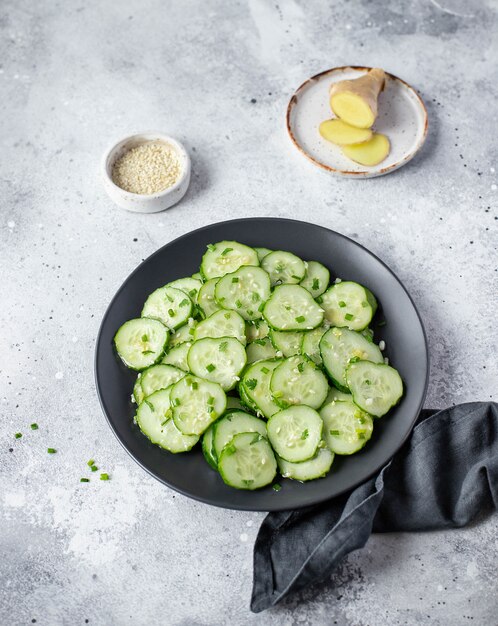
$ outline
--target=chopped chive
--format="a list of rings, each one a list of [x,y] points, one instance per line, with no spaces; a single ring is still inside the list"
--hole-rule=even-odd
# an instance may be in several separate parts
[[[100,480],[104,481],[108,481],[110,479],[109,474],[105,473],[102,473],[100,476]]]
[[[306,429],[302,432],[301,437],[301,439],[304,440],[308,438],[309,434],[309,430],[307,429]]]
[[[258,308],[258,311],[261,312],[263,311],[265,304],[263,301]]]
[[[208,250],[210,251],[214,251],[216,248],[216,246],[212,244],[208,244],[207,247]]]
[[[300,281],[303,278],[296,275],[292,275],[291,277],[296,280]]]
[[[275,492],[279,492],[281,489],[281,485],[277,483],[275,483],[272,487],[272,488]]]
[[[238,308],[242,308],[242,303],[238,298],[235,302],[236,307]]]
[[[58,451],[56,449],[52,448],[47,448],[47,453],[50,454],[54,454]]]
[[[31,429],[34,430],[38,430],[38,428],[39,428],[37,423],[32,423],[30,426]]]
[[[265,374],[267,374],[271,371],[266,367],[263,367],[262,369],[261,367],[261,371]]]
[[[173,407],[178,407],[181,403],[180,398],[177,397],[177,398],[172,399],[171,403]]]
[[[189,304],[189,300],[185,298],[185,299],[182,300],[179,305],[181,307],[187,306]],[[194,294],[195,296],[195,293]]]
[[[230,319],[231,316],[229,312],[228,312],[224,314],[225,319]]]
[[[188,294],[191,298],[195,297],[197,293],[197,290],[195,289],[193,289],[189,291]],[[179,305],[182,306],[182,304]],[[188,302],[187,303],[188,305]]]
[[[232,277],[232,283],[238,283],[239,281],[239,277]]]
[[[147,334],[143,334],[141,338],[142,342],[147,342],[148,340],[148,336]]]
[[[368,302],[364,301],[362,301],[362,303],[361,303],[363,308],[367,308],[369,306]]]
[[[95,463],[94,459],[90,459],[87,463],[88,466],[91,467],[95,464]]]
[[[191,389],[194,390],[198,389],[198,382],[196,381],[192,381],[191,385]]]
[[[295,320],[296,322],[301,323],[305,322],[305,317],[301,315],[301,316],[296,317]]]
[[[173,303],[174,300],[173,299],[170,295],[166,295],[167,299],[170,303]]]
[[[174,317],[175,316],[175,312],[172,308],[168,309],[168,313],[170,317]]]
[[[345,319],[349,321],[353,320],[353,314],[348,313],[344,315]]]
[[[225,248],[221,254],[223,256],[227,255],[229,252],[233,251],[233,248]]]
[[[367,385],[371,385],[371,381],[369,379],[365,379],[365,384]]]
[[[208,413],[213,413],[215,410],[214,406],[209,406],[208,404]]]
[[[318,290],[320,286],[319,283],[319,279],[315,278],[312,283],[312,288],[314,291]]]
[[[81,479],[80,477],[80,482],[82,483],[86,483],[90,482],[90,479],[82,477]]]
[[[299,362],[297,366],[299,373],[303,373],[304,369],[304,362]]]
[[[257,385],[257,379],[250,379],[246,381],[245,380],[245,384],[249,389],[254,390]]]
[[[260,296],[259,293],[255,292],[252,292],[252,296],[251,297],[253,302],[258,302],[260,300]]]
[[[323,303],[323,298],[322,296],[318,296],[320,297],[316,298],[316,302],[319,304]]]
[[[361,359],[357,356],[352,357],[349,361],[349,363],[355,363]]]
[[[206,366],[206,370],[209,372],[213,372],[216,368],[217,367],[213,364],[211,363]]]
[[[338,430],[330,430],[330,435],[335,436],[340,436],[341,432]]]
[[[251,316],[253,315],[253,311],[249,309],[248,308],[247,313],[250,317]]]
[[[365,439],[365,431],[361,430],[356,430],[356,432],[358,439]]]
[[[227,341],[223,341],[219,346],[219,351],[225,352],[228,346],[228,342]]]
[[[257,339],[252,342],[258,345],[264,346],[265,344],[266,343],[264,338],[262,339]]]
[[[19,433],[15,433],[15,437],[16,439],[20,439],[22,437],[22,433],[18,432]]]
[[[208,401],[207,400],[208,405],[214,405],[215,399],[213,396],[209,396]]]
[[[90,465],[90,470],[93,472],[98,471],[98,467],[96,465],[92,465],[91,467]]]
[[[343,308],[346,307],[346,303],[343,301],[339,301],[338,303],[339,307]]]

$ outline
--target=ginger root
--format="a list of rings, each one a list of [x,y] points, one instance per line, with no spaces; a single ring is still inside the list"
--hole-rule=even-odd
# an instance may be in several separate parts
[[[330,106],[335,115],[347,123],[358,128],[368,129],[372,126],[377,116],[377,103],[378,97],[385,84],[385,72],[379,68],[373,68],[366,74],[356,79],[350,80],[345,80],[332,84],[330,88]]]
[[[339,119],[332,119],[324,121],[320,124],[319,129],[320,135],[325,139],[337,145],[345,145],[362,143],[371,139],[373,132],[369,129],[363,129],[352,126]]]
[[[378,164],[384,160],[388,155],[390,151],[390,143],[388,139],[385,135],[378,133],[374,133],[371,139],[363,143],[359,143],[345,146],[342,147],[342,152],[353,161],[365,166],[373,166]]]

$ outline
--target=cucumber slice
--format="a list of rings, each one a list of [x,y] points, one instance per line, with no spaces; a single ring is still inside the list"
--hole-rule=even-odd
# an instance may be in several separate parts
[[[205,458],[208,463],[213,469],[217,470],[218,466],[216,457],[214,456],[213,439],[215,422],[205,431],[202,437],[202,448],[203,454]]]
[[[261,339],[268,337],[269,332],[269,328],[267,322],[261,318],[256,320],[246,322],[246,339],[248,343],[252,342],[256,340]]]
[[[232,273],[226,275],[219,279],[215,287],[215,298],[217,303],[225,309],[235,310],[246,320],[254,320],[262,317],[262,311],[265,301],[270,297],[270,280],[268,274],[261,267],[245,266]]]
[[[320,415],[324,423],[324,437],[328,447],[333,452],[340,455],[351,455],[361,450],[371,437],[373,430],[373,421],[370,415],[361,410],[350,400],[344,401],[334,401],[323,407],[320,411]]]
[[[306,405],[314,409],[319,408],[323,403],[327,395],[329,387],[327,379],[323,372],[311,361],[304,356],[300,355],[287,358],[274,370],[270,384],[270,389],[275,401],[280,407],[285,408],[291,405]]]
[[[342,391],[349,392],[346,382],[346,369],[351,359],[355,359],[367,360],[379,363],[383,363],[383,356],[379,348],[374,344],[368,340],[360,333],[343,328],[334,328],[327,331],[323,336],[320,342],[320,351],[325,369],[330,378],[335,386]]]
[[[244,346],[236,339],[232,337],[223,337],[221,338],[205,338],[195,341],[192,345],[187,356],[189,370],[195,375],[218,384],[226,391],[232,389],[240,379],[240,375],[246,364],[246,354]]]
[[[271,296],[264,306],[263,315],[268,323],[274,330],[289,331],[291,330],[298,331],[310,330],[321,325],[323,320],[324,312],[318,305],[307,290],[298,285],[282,285],[275,288]]]
[[[305,278],[300,282],[301,286],[308,290],[313,297],[316,298],[324,293],[328,286],[330,279],[330,272],[325,266],[318,262],[314,261],[309,261],[307,264]]]
[[[228,485],[240,489],[254,490],[265,486],[271,483],[276,475],[277,467],[275,457],[267,439],[258,433],[241,433],[234,436],[229,445],[225,446],[219,458],[218,469],[223,480]]]
[[[328,329],[328,326],[322,325],[322,326],[304,333],[301,349],[301,353],[306,356],[318,365],[322,365],[322,360],[320,352],[319,344],[322,337]]]
[[[150,396],[141,403],[137,410],[136,421],[142,433],[148,437],[151,442],[173,453],[179,453],[189,451],[199,440],[199,436],[186,435],[181,433],[175,425],[171,417],[170,398],[171,387],[163,390],[157,391]]]
[[[171,287],[164,286],[154,291],[147,299],[144,305],[141,315],[143,317],[157,319],[170,329],[176,329],[185,324],[192,313],[193,305],[189,297],[181,290]]]
[[[270,249],[262,247],[256,247],[253,249],[257,252],[258,258],[261,264],[262,259],[272,252]]]
[[[266,437],[266,422],[254,416],[239,410],[235,410],[227,413],[213,425],[214,432],[213,443],[215,458],[219,458],[224,448],[233,438],[236,434],[245,433],[258,433]]]
[[[202,285],[199,292],[197,302],[198,305],[203,317],[206,318],[222,308],[218,304],[215,299],[215,288],[219,279],[215,278],[208,281]]]
[[[166,285],[168,287],[172,287],[180,290],[190,297],[193,303],[196,303],[197,301],[198,294],[203,284],[201,280],[193,277],[186,277],[175,280],[171,282]]]
[[[332,325],[338,327],[345,327],[351,330],[361,330],[367,327],[373,317],[377,308],[377,303],[375,298],[369,290],[355,282],[347,281],[343,281],[332,286],[321,296],[320,303],[325,312],[325,319]]]
[[[271,329],[269,335],[272,343],[276,350],[280,351],[284,357],[290,357],[301,353],[301,349],[304,333],[300,332],[284,332]]]
[[[185,324],[172,333],[170,337],[169,346],[170,349],[179,345],[186,342],[192,342],[194,337],[194,330],[197,323],[191,318],[188,319],[187,324]]]
[[[188,352],[192,344],[191,342],[185,342],[170,349],[167,354],[163,358],[161,363],[174,366],[186,372],[190,371],[189,370],[187,358],[188,356]]]
[[[367,412],[377,417],[385,415],[392,407],[398,403],[403,394],[403,383],[398,371],[389,365],[362,360],[349,365],[346,371],[347,384],[352,394],[354,403]]]
[[[323,403],[322,408],[328,404],[335,401],[353,401],[351,394],[339,390],[335,387],[329,387],[329,391],[327,397]]]
[[[254,407],[257,412],[267,418],[281,410],[281,408],[273,399],[270,389],[270,383],[273,371],[283,362],[280,360],[263,360],[250,365],[243,374],[239,387],[241,399],[250,406]]]
[[[316,454],[322,435],[323,421],[319,414],[309,406],[298,405],[287,408],[272,416],[267,423],[268,437],[275,452],[283,459],[290,462],[302,462],[312,458]]]
[[[168,344],[169,335],[169,331],[160,321],[153,319],[141,318],[137,318],[125,322],[118,330],[114,338],[114,344],[118,354],[125,365],[132,369],[140,371],[156,363],[162,356]]]
[[[176,383],[171,390],[171,402],[173,418],[176,426],[182,433],[190,435],[201,435],[226,409],[226,396],[220,385],[191,375],[187,375]]]
[[[145,397],[147,397],[155,392],[159,390],[168,388],[186,375],[185,372],[171,365],[159,364],[150,367],[143,372],[140,380],[140,384]]]
[[[329,471],[335,455],[326,447],[321,447],[313,458],[303,462],[296,463],[292,463],[277,456],[277,461],[280,472],[284,478],[289,478],[303,482],[324,477]]]
[[[244,346],[246,342],[245,333],[245,324],[244,320],[237,312],[233,311],[220,310],[203,320],[195,327],[194,338],[196,341],[206,337],[216,338],[227,337],[233,337],[238,339]]]
[[[140,380],[141,374],[139,374],[134,385],[132,397],[132,401],[136,403],[138,405],[143,401],[145,397],[141,387]]]
[[[276,357],[276,351],[274,347],[271,342],[269,337],[266,337],[262,339],[257,339],[253,342],[249,343],[246,349],[247,357],[247,363],[249,364],[261,360],[271,359]]]
[[[226,274],[234,272],[242,266],[248,265],[259,266],[259,261],[258,256],[255,250],[243,244],[233,241],[222,241],[215,244],[209,244],[207,250],[202,259],[200,271],[205,280],[224,276]]]
[[[305,276],[306,270],[304,262],[297,256],[289,252],[279,250],[272,252],[264,257],[261,266],[270,276],[272,286],[284,284],[295,284],[301,282]]]

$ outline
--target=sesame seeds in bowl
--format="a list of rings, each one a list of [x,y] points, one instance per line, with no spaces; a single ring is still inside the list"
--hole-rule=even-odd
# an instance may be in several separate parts
[[[131,211],[149,213],[162,211],[176,204],[185,194],[189,184],[191,166],[189,156],[184,147],[176,140],[159,132],[148,132],[129,136],[112,145],[104,154],[101,173],[105,190],[111,199],[120,207]]]

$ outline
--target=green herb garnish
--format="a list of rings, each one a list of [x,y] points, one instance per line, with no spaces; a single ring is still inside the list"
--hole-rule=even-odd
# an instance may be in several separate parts
[[[215,399],[213,396],[209,396],[207,403],[211,406],[214,405]]]
[[[246,381],[245,380],[245,384],[249,389],[253,390],[256,388],[257,384],[257,379],[250,379]]]
[[[216,248],[216,246],[212,244],[208,244],[207,247],[208,250],[210,251],[214,251]]]
[[[185,299],[182,300],[179,305],[181,307],[187,306],[189,304],[189,300],[185,298]],[[194,294],[195,296],[195,293]]]
[[[188,294],[190,298],[194,298],[196,296],[197,292],[197,290],[195,289],[193,289],[189,291]],[[182,305],[183,304],[179,305],[182,306]],[[187,303],[188,305],[188,302]]]
[[[317,290],[320,288],[319,281],[319,279],[315,278],[312,282],[312,290],[316,291]]]
[[[264,374],[267,374],[271,371],[266,367],[262,367],[261,370]]]
[[[100,480],[104,481],[108,481],[110,478],[108,473],[102,473],[100,476]]]
[[[223,256],[227,255],[229,252],[233,251],[233,248],[225,248],[221,254]]]
[[[238,283],[239,281],[239,277],[232,277],[232,283]]]
[[[304,362],[299,362],[297,366],[299,373],[303,373],[304,369]]]
[[[82,483],[86,483],[90,482],[90,479],[82,477],[81,479],[80,477],[80,482]]]
[[[335,436],[340,436],[341,432],[338,430],[330,430],[330,435]]]
[[[338,303],[339,307],[343,308],[346,307],[346,303],[343,301],[339,301]]]
[[[262,312],[265,306],[265,304],[263,301],[258,308],[258,311],[261,312]]]
[[[292,275],[291,277],[296,280],[299,281],[303,278],[296,275]]]
[[[253,291],[251,297],[253,302],[258,302],[260,300],[260,296],[259,293]]]
[[[92,465],[90,468],[92,472],[98,471],[98,467],[96,465]]]
[[[206,366],[206,370],[211,373],[212,372],[216,369],[216,366],[213,364],[211,363]]]
[[[172,308],[168,309],[168,313],[170,317],[174,317],[175,316],[175,312]]]
[[[31,429],[34,430],[38,430],[39,427],[37,423],[32,423],[30,426]]]
[[[301,323],[305,322],[305,317],[301,315],[301,316],[296,317],[295,320],[296,322]]]
[[[47,448],[47,453],[50,454],[54,454],[58,451],[56,449],[52,448]]]
[[[301,437],[301,439],[304,440],[308,438],[309,434],[309,430],[307,429],[306,429],[302,432]]]
[[[348,313],[344,315],[345,319],[349,321],[353,320],[354,317],[353,314]]]
[[[16,434],[15,432],[15,437],[16,439],[20,439],[22,437],[22,433],[18,432]]]
[[[272,488],[275,492],[279,492],[281,489],[282,488],[280,484],[276,483],[272,486]]]
[[[90,459],[87,463],[88,466],[91,467],[95,464],[95,463],[94,459]]]
[[[219,346],[219,351],[224,352],[225,352],[228,346],[228,342],[227,341],[223,341]]]
[[[238,308],[242,308],[242,303],[238,298],[235,302],[236,307]]]

